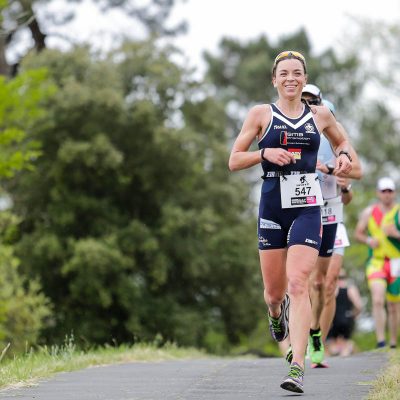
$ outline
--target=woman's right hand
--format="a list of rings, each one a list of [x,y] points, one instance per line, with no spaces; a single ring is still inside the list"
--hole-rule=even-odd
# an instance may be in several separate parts
[[[271,162],[280,166],[282,166],[287,165],[293,163],[297,163],[293,154],[281,148],[266,148],[264,152],[264,158]]]
[[[316,170],[317,170],[325,174],[328,174],[329,170],[327,166],[319,160],[317,160]]]

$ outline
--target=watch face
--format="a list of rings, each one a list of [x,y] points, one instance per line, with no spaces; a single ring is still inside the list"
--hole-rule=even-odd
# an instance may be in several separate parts
[[[349,192],[351,189],[352,185],[350,183],[349,185],[341,189],[343,193],[344,192],[346,193]]]
[[[335,168],[334,166],[330,164],[326,164],[326,166],[328,169],[328,173],[330,176],[333,172]]]

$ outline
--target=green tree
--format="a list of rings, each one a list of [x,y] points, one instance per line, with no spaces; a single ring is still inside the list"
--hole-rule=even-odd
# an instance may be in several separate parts
[[[262,299],[256,248],[255,221],[248,188],[241,177],[228,173],[228,154],[224,107],[214,98],[205,94],[188,73],[170,61],[174,51],[168,47],[162,48],[149,41],[125,44],[104,60],[93,57],[83,48],[66,53],[47,51],[28,60],[23,70],[46,66],[58,89],[57,95],[47,105],[50,116],[48,123],[37,127],[36,134],[42,143],[42,156],[37,161],[35,171],[19,174],[10,185],[16,212],[23,217],[18,253],[27,274],[41,279],[45,292],[55,305],[55,324],[47,330],[47,339],[62,338],[72,330],[77,338],[97,343],[113,340],[153,339],[159,333],[165,339],[188,345],[200,345],[216,349],[213,337],[223,337],[218,348],[224,348],[252,330],[257,322]]]
[[[2,244],[0,248],[0,346],[4,349],[8,343],[12,344],[9,353],[14,354],[25,350],[27,346],[35,345],[38,342],[42,328],[51,316],[51,305],[49,301],[42,292],[40,284],[37,280],[28,280],[20,272],[20,261],[14,254],[13,246],[9,242],[13,242],[17,229],[18,220],[12,213],[3,211],[0,215],[0,235],[2,240]]]
[[[379,22],[374,23],[368,20],[354,19],[353,23],[356,28],[354,39],[361,59],[360,69],[365,81],[364,89],[360,98],[353,107],[354,118],[358,126],[359,133],[356,137],[356,147],[363,160],[366,173],[361,183],[364,190],[368,190],[375,187],[376,182],[379,177],[385,175],[392,175],[395,179],[398,177],[396,171],[400,162],[400,156],[396,150],[400,139],[399,122],[400,115],[398,111],[398,89],[400,85],[400,77],[398,70],[400,49],[399,45],[400,31],[398,24],[390,24]],[[353,51],[353,47],[346,50]]]
[[[32,169],[33,164],[40,154],[39,142],[32,136],[35,124],[44,124],[46,114],[42,102],[47,101],[54,93],[55,87],[48,83],[45,69],[27,71],[14,79],[7,80],[0,75],[0,176],[3,181],[12,177],[20,171]],[[20,261],[15,255],[13,243],[18,235],[18,225],[20,221],[11,212],[2,210],[0,214],[0,241],[1,245],[0,256],[0,340],[1,346],[11,342],[11,352],[17,352],[23,350],[26,345],[35,344],[45,322],[51,313],[51,308],[48,300],[41,291],[40,283],[35,279],[28,281],[21,271]],[[2,191],[0,199],[2,208],[10,204],[7,194]]]
[[[44,121],[45,109],[40,105],[54,93],[55,87],[50,84],[46,81],[46,70],[40,69],[26,72],[15,79],[8,80],[4,77],[0,75],[0,132],[1,130],[0,143],[1,147],[0,154],[0,177],[10,177],[23,168],[29,168],[40,154],[39,143],[32,134],[34,125]]]

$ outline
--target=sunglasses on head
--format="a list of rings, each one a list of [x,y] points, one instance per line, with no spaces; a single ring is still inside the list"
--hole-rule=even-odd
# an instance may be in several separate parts
[[[276,56],[274,63],[275,64],[281,59],[288,57],[294,57],[299,59],[305,63],[306,62],[305,58],[300,52],[294,51],[283,51]]]
[[[395,192],[391,189],[384,189],[379,191],[382,193],[391,193]]]
[[[303,63],[305,70],[306,68],[306,61],[304,56],[300,53],[296,51],[283,51],[277,55],[274,61],[274,67],[276,67],[277,63],[281,60],[288,58],[295,58],[299,60]]]

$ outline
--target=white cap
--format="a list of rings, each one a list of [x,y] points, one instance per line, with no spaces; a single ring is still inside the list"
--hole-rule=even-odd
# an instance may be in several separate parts
[[[308,93],[312,95],[317,97],[322,98],[321,91],[316,85],[310,84],[308,84],[303,88],[302,93]]]
[[[387,177],[382,177],[384,178],[380,178],[377,183],[377,190],[381,191],[387,189],[395,191],[396,188],[395,183],[391,178]]]

